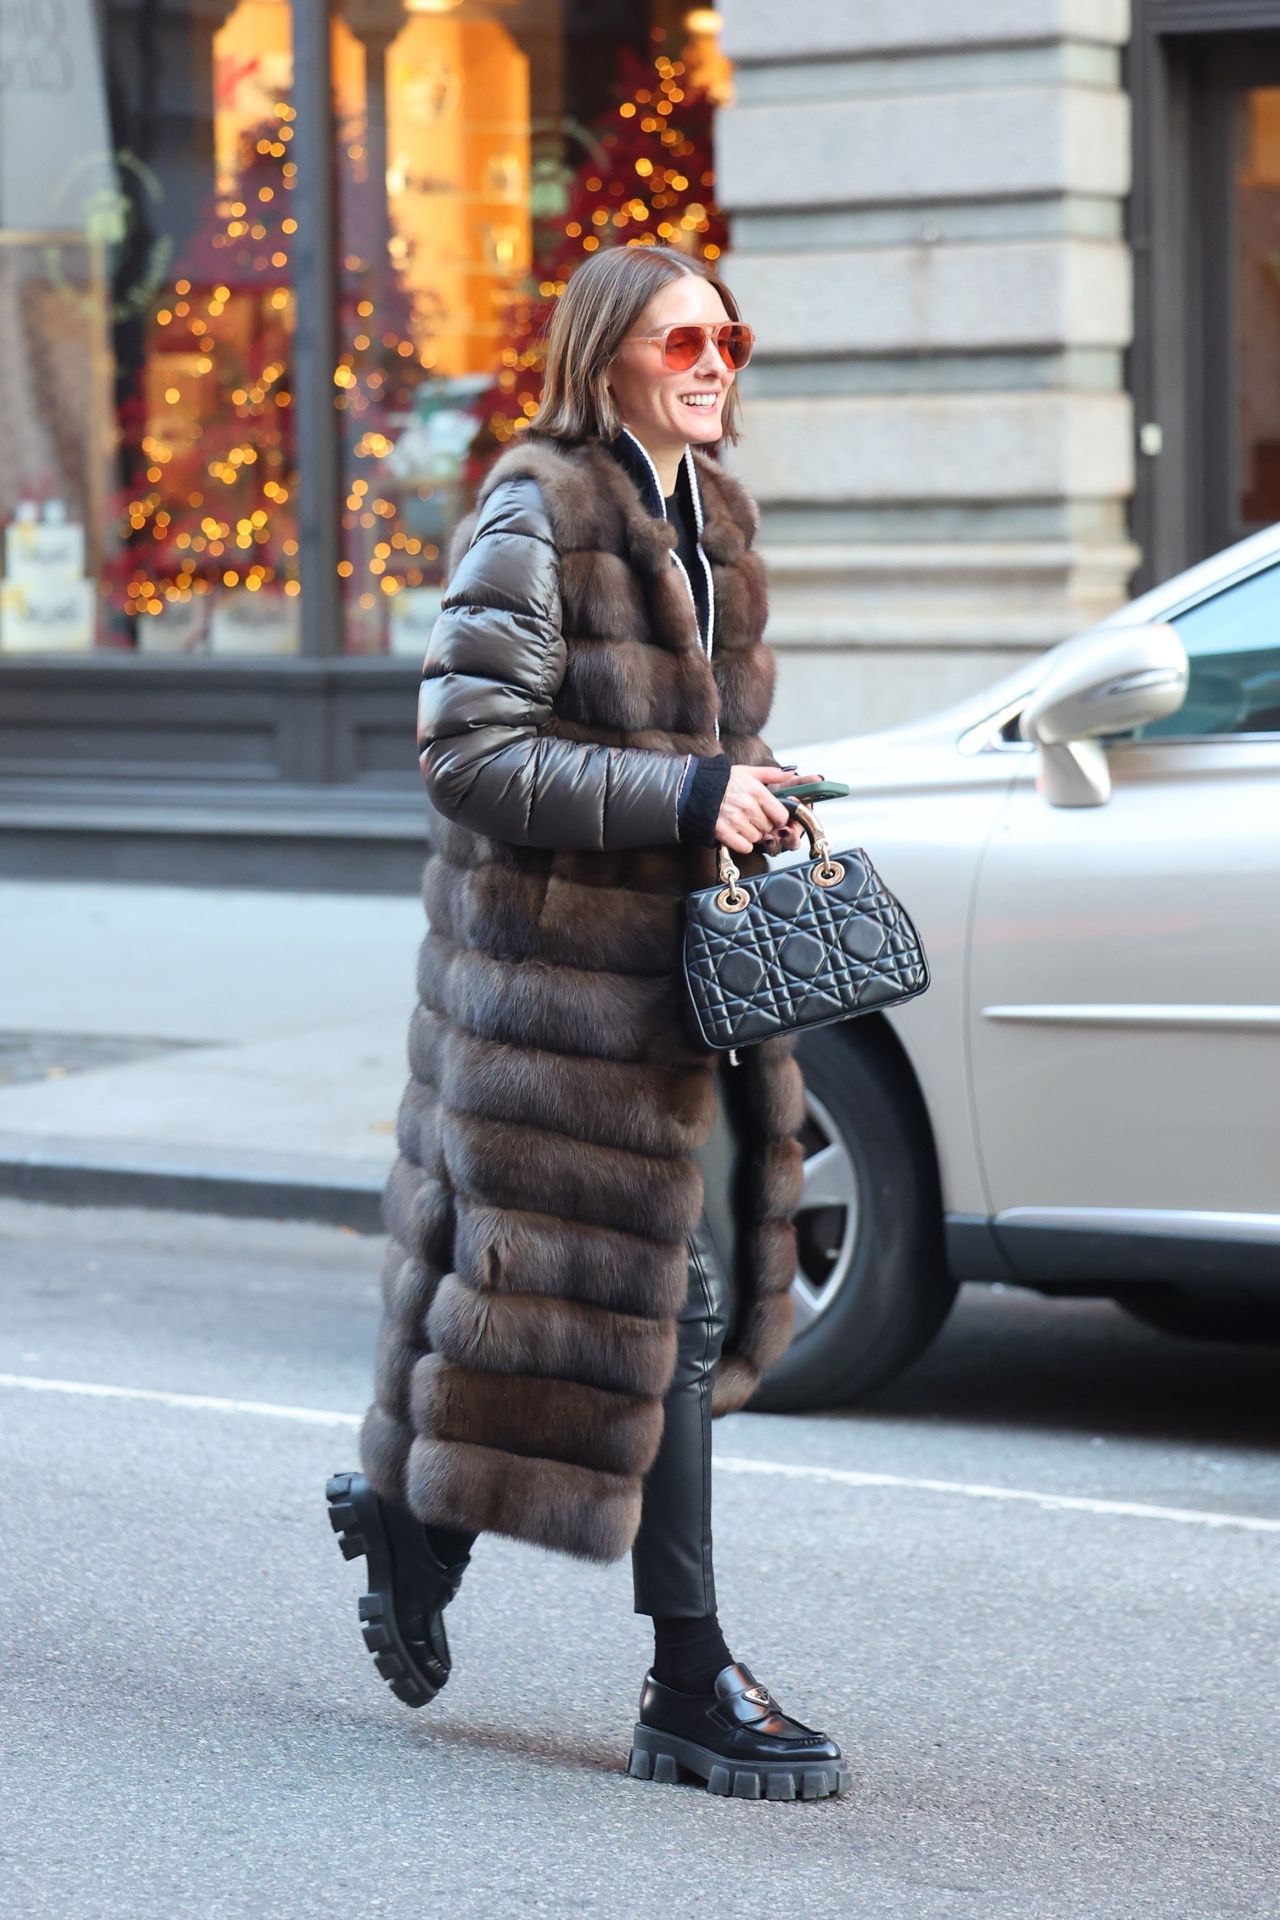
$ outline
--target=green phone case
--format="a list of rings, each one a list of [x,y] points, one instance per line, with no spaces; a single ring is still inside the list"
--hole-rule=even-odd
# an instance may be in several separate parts
[[[850,787],[840,782],[824,782],[801,784],[793,786],[777,786],[770,789],[777,798],[795,798],[808,802],[819,801],[848,796],[851,791]]]

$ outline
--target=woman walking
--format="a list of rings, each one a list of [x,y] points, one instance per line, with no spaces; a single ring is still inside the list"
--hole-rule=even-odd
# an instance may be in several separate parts
[[[773,787],[814,776],[779,767],[760,736],[771,706],[775,662],[762,637],[767,603],[750,498],[704,449],[737,437],[736,380],[753,340],[727,287],[700,263],[658,246],[597,253],[570,278],[549,330],[544,400],[529,432],[495,463],[453,545],[451,578],[425,661],[417,733],[432,814],[423,892],[427,914],[395,1165],[385,1192],[384,1311],[359,1472],[333,1476],[327,1498],[345,1552],[369,1562],[361,1615],[379,1670],[407,1705],[425,1705],[450,1676],[443,1612],[485,1530],[600,1562],[632,1552],[635,1610],[653,1618],[655,1658],[644,1683],[629,1770],[639,1778],[700,1777],[716,1792],[752,1798],[823,1797],[848,1783],[838,1746],[788,1716],[732,1655],[717,1620],[711,1529],[710,1418],[741,1407],[789,1337],[804,1088],[786,1036],[723,1057],[691,1040],[681,968],[684,895],[714,881],[717,839],[753,874],[801,836]]]

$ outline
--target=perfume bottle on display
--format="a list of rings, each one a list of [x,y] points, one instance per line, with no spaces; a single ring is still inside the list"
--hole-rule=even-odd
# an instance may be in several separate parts
[[[85,575],[85,527],[68,518],[65,502],[50,498],[41,511],[33,501],[20,501],[4,532],[4,578],[0,588],[0,649],[11,652],[71,652],[91,650],[94,639],[94,585]]]

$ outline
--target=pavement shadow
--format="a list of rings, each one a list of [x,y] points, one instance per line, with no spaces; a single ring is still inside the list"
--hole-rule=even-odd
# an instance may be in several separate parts
[[[923,1358],[899,1380],[860,1404],[878,1417],[943,1420],[972,1425],[1097,1434],[1275,1451],[1280,1441],[1280,1347],[1252,1346],[1177,1338],[1147,1329],[1110,1301],[1047,1299],[1017,1290],[964,1287],[947,1325]]]
[[[577,1772],[626,1774],[628,1741],[594,1742],[514,1726],[439,1720],[413,1729],[432,1743],[462,1747],[478,1752],[506,1755],[546,1767]]]

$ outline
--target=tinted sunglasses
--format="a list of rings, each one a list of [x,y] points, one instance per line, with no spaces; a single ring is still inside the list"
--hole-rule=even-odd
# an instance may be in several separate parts
[[[727,368],[736,372],[744,368],[750,360],[755,338],[753,330],[740,321],[715,324],[674,324],[651,336],[630,336],[632,341],[661,344],[665,368],[675,372],[688,372],[702,358],[708,337],[712,338],[717,351]]]

